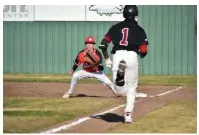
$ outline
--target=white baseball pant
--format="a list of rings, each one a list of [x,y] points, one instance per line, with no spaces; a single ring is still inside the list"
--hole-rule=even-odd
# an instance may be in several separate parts
[[[104,72],[100,71],[102,72],[88,72],[84,70],[80,70],[78,71],[73,74],[70,86],[70,88],[67,93],[70,94],[72,94],[74,90],[75,86],[77,82],[77,80],[85,79],[90,78],[94,78],[101,82],[103,84],[109,87],[109,89],[110,89],[115,93],[116,93],[115,90],[113,82],[106,76]]]
[[[126,94],[126,107],[124,111],[127,112],[133,112],[135,101],[136,94],[136,90],[138,82],[138,57],[137,53],[133,51],[119,50],[120,51],[116,51],[116,52],[113,56],[113,66],[112,64],[113,79],[114,85],[117,73],[118,67],[120,61],[123,60],[125,61],[127,66],[125,72],[124,81],[125,79],[125,85],[122,87],[116,86],[115,88],[117,92],[117,93],[122,94]]]

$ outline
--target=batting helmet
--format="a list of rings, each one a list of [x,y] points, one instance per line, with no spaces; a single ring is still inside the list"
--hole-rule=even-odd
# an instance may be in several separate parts
[[[135,18],[135,16],[138,16],[138,9],[136,5],[125,5],[123,12],[123,17],[127,19],[131,19],[130,20]]]
[[[89,43],[95,44],[95,38],[92,36],[88,36],[89,37],[86,37],[85,42],[86,43],[84,44]]]

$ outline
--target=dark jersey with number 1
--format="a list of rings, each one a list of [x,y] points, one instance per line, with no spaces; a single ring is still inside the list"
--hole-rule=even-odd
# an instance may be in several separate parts
[[[109,30],[107,34],[106,34],[104,39],[109,43],[112,42],[114,46],[112,50],[113,55],[117,50],[123,50],[134,51],[138,53],[139,47],[139,46],[144,45],[142,44],[148,45],[148,42],[146,34],[144,30],[138,25],[136,21],[131,22],[123,21],[121,22],[116,24],[112,26]]]

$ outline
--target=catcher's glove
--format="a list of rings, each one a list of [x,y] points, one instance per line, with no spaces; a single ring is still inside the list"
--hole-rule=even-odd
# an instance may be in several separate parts
[[[98,64],[99,60],[98,56],[92,53],[88,52],[86,52],[86,54],[84,58],[85,60],[86,61],[93,65],[94,65]]]

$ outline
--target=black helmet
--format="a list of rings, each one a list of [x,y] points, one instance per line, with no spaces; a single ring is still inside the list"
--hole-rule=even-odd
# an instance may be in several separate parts
[[[138,9],[136,5],[125,5],[123,12],[123,17],[127,19],[131,19],[130,20],[135,18],[135,16],[138,16]]]

